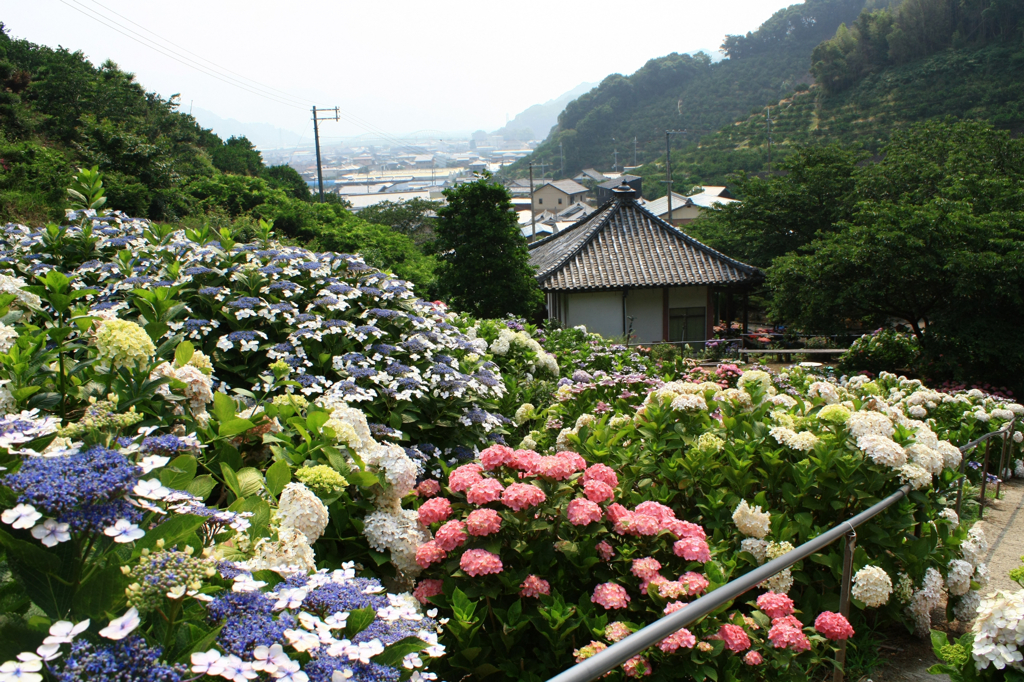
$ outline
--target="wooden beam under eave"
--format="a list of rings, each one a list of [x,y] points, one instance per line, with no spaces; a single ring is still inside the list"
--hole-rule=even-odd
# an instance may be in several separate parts
[[[669,287],[663,287],[663,341],[668,343],[669,339]]]

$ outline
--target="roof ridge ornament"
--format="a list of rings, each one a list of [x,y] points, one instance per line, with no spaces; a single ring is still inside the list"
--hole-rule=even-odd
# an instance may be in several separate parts
[[[612,189],[612,192],[619,201],[631,200],[635,198],[636,192],[624,179],[620,185]]]

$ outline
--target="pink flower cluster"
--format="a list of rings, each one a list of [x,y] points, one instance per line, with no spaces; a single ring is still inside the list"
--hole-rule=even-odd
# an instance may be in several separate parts
[[[477,577],[483,575],[500,573],[503,569],[502,563],[499,557],[492,553],[482,549],[470,549],[463,554],[460,560],[460,568],[467,574],[473,577]]]
[[[595,503],[602,503],[614,499],[614,488],[603,481],[593,480],[584,482],[584,493],[589,501]]]
[[[816,631],[832,641],[849,639],[854,633],[854,630],[846,618],[838,613],[824,611],[816,619],[814,625]]]
[[[440,527],[435,535],[435,542],[440,548],[446,552],[451,551],[463,545],[467,541],[466,527],[466,523],[459,520],[451,520]]]
[[[477,505],[481,505],[500,500],[505,489],[498,480],[487,478],[479,481],[471,486],[466,494],[466,498],[469,503]]]
[[[696,643],[696,638],[688,629],[682,628],[660,642],[658,646],[662,651],[666,652],[673,653],[680,648],[693,648]]]
[[[433,564],[443,560],[447,557],[447,552],[439,546],[436,540],[431,540],[417,547],[415,559],[416,563],[422,568],[427,568]]]
[[[613,469],[603,464],[595,464],[587,468],[582,478],[584,484],[592,481],[601,482],[614,489],[618,484],[617,475]]]
[[[449,518],[452,512],[451,504],[447,499],[435,497],[424,502],[420,507],[418,511],[419,522],[425,526],[430,526],[431,524],[443,521]]]
[[[736,652],[744,651],[750,648],[751,644],[749,637],[741,626],[731,624],[723,624],[717,634],[709,639],[720,639],[725,643],[725,647],[731,651]]]
[[[480,460],[484,470],[492,471],[503,466],[518,470],[524,473],[554,480],[565,480],[577,472],[586,469],[586,461],[576,453],[567,451],[559,452],[552,456],[541,456],[532,450],[514,450],[504,445],[492,445],[480,453]]]
[[[696,561],[701,563],[705,563],[711,559],[709,547],[706,540],[696,537],[685,537],[674,543],[673,550],[675,554],[689,561]]]
[[[523,597],[536,598],[542,595],[550,595],[550,585],[548,581],[542,579],[535,575],[531,574],[526,578],[521,585],[520,595]]]
[[[443,594],[442,581],[437,579],[426,579],[419,582],[413,592],[413,596],[422,604],[427,604],[430,597]]]
[[[603,517],[603,513],[599,505],[587,499],[577,498],[570,501],[567,507],[567,516],[570,522],[575,526],[587,525],[593,522],[599,522]]]
[[[611,545],[605,541],[601,541],[596,546],[596,550],[602,561],[608,562],[611,558],[615,556],[615,552]]]
[[[668,599],[675,599],[681,596],[694,596],[705,590],[709,585],[709,581],[703,576],[697,573],[691,571],[686,573],[676,581],[667,581],[659,582],[655,579],[650,580],[658,585],[659,596]]]
[[[624,623],[619,621],[615,621],[607,625],[604,630],[604,635],[610,642],[614,643],[619,641],[632,634],[632,629]]]
[[[521,511],[540,504],[545,501],[546,496],[542,490],[535,485],[529,484],[515,483],[506,488],[502,496],[502,502],[508,507],[516,511]]]
[[[463,492],[483,480],[481,473],[483,469],[479,464],[473,463],[469,463],[458,467],[449,474],[449,488],[454,492]]]
[[[642,656],[638,655],[626,661],[623,665],[623,669],[626,677],[634,677],[649,676],[652,672],[652,668],[647,659]]]
[[[687,603],[679,601],[668,602],[663,611],[664,615],[668,615],[675,612],[680,610],[686,607]]]
[[[475,536],[487,536],[499,532],[501,525],[501,516],[496,510],[486,508],[473,510],[466,518],[466,527],[469,534]]]
[[[602,606],[607,610],[625,608],[631,600],[625,589],[616,583],[609,582],[601,584],[596,587],[592,596],[591,601]]]
[[[811,648],[810,642],[803,632],[801,622],[791,615],[772,619],[772,626],[767,636],[775,648],[789,649],[795,653],[800,653]]]
[[[708,562],[711,557],[704,530],[701,526],[676,518],[675,514],[669,507],[654,501],[644,501],[632,511],[617,503],[610,504],[606,509],[607,516],[614,525],[614,531],[620,535],[643,536],[653,536],[666,529],[680,539],[674,544],[674,552],[689,561]],[[614,477],[614,472],[605,467],[609,473]],[[594,465],[587,473],[596,467],[601,465]]]
[[[632,563],[631,572],[637,577],[644,581],[649,581],[659,575],[658,571],[662,568],[662,564],[652,557],[646,557],[638,559],[634,559]]]
[[[759,596],[756,601],[758,608],[770,618],[775,619],[792,615],[794,611],[794,602],[785,594],[781,594],[770,591]]]
[[[431,498],[436,496],[440,491],[440,483],[434,479],[426,479],[419,484],[416,488],[416,493],[420,496],[426,498]]]
[[[759,652],[753,651],[749,651],[742,659],[745,664],[752,666],[759,665],[763,662],[763,658]]]

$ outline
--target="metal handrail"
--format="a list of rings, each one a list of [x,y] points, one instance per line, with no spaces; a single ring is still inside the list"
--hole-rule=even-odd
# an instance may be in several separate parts
[[[840,613],[848,618],[853,559],[856,539],[855,528],[876,516],[906,497],[912,488],[908,484],[866,510],[785,554],[725,584],[681,609],[661,618],[600,652],[551,678],[547,682],[590,682],[644,651],[680,629],[703,617],[785,569],[819,551],[844,535],[846,542],[840,602]],[[963,454],[982,443],[1000,437],[1004,439],[1000,473],[1004,465],[1017,420],[1015,416],[1011,421],[998,430],[990,432],[958,448]],[[837,664],[833,678],[834,682],[842,682],[844,675],[846,640],[841,640],[836,658]],[[964,456],[961,463],[960,490],[956,507],[959,514],[966,460]],[[986,449],[985,474],[988,466],[991,443]]]
[[[819,551],[844,535],[855,534],[854,529],[903,499],[910,493],[910,485],[904,485],[897,491],[871,507],[789,552],[768,562],[689,604],[679,610],[660,619],[567,670],[551,678],[547,682],[587,682],[595,679],[689,624],[699,619],[783,570]]]

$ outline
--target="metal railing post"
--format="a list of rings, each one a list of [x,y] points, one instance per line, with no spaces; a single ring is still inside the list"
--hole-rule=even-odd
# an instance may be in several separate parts
[[[851,589],[854,555],[856,544],[856,531],[852,528],[846,535],[842,582],[840,600],[840,613],[844,618],[849,619]],[[839,647],[836,653],[836,665],[833,676],[833,682],[844,682],[847,644],[847,639],[842,639],[839,643]]]
[[[981,489],[979,503],[979,519],[983,519],[987,485],[988,471],[993,440],[989,440],[985,450],[985,454],[984,463],[982,469],[982,476]]]
[[[1004,472],[1006,467],[1009,454],[1012,448],[1012,440],[1014,432],[1015,420],[1012,420],[1006,427],[1007,431],[1003,439],[1003,448],[1002,446],[998,476],[996,498],[999,499]]]
[[[964,484],[966,477],[966,468],[968,459],[965,451],[964,452],[959,470],[960,477],[959,475],[957,498],[955,508],[958,519],[960,517],[962,504]]]

